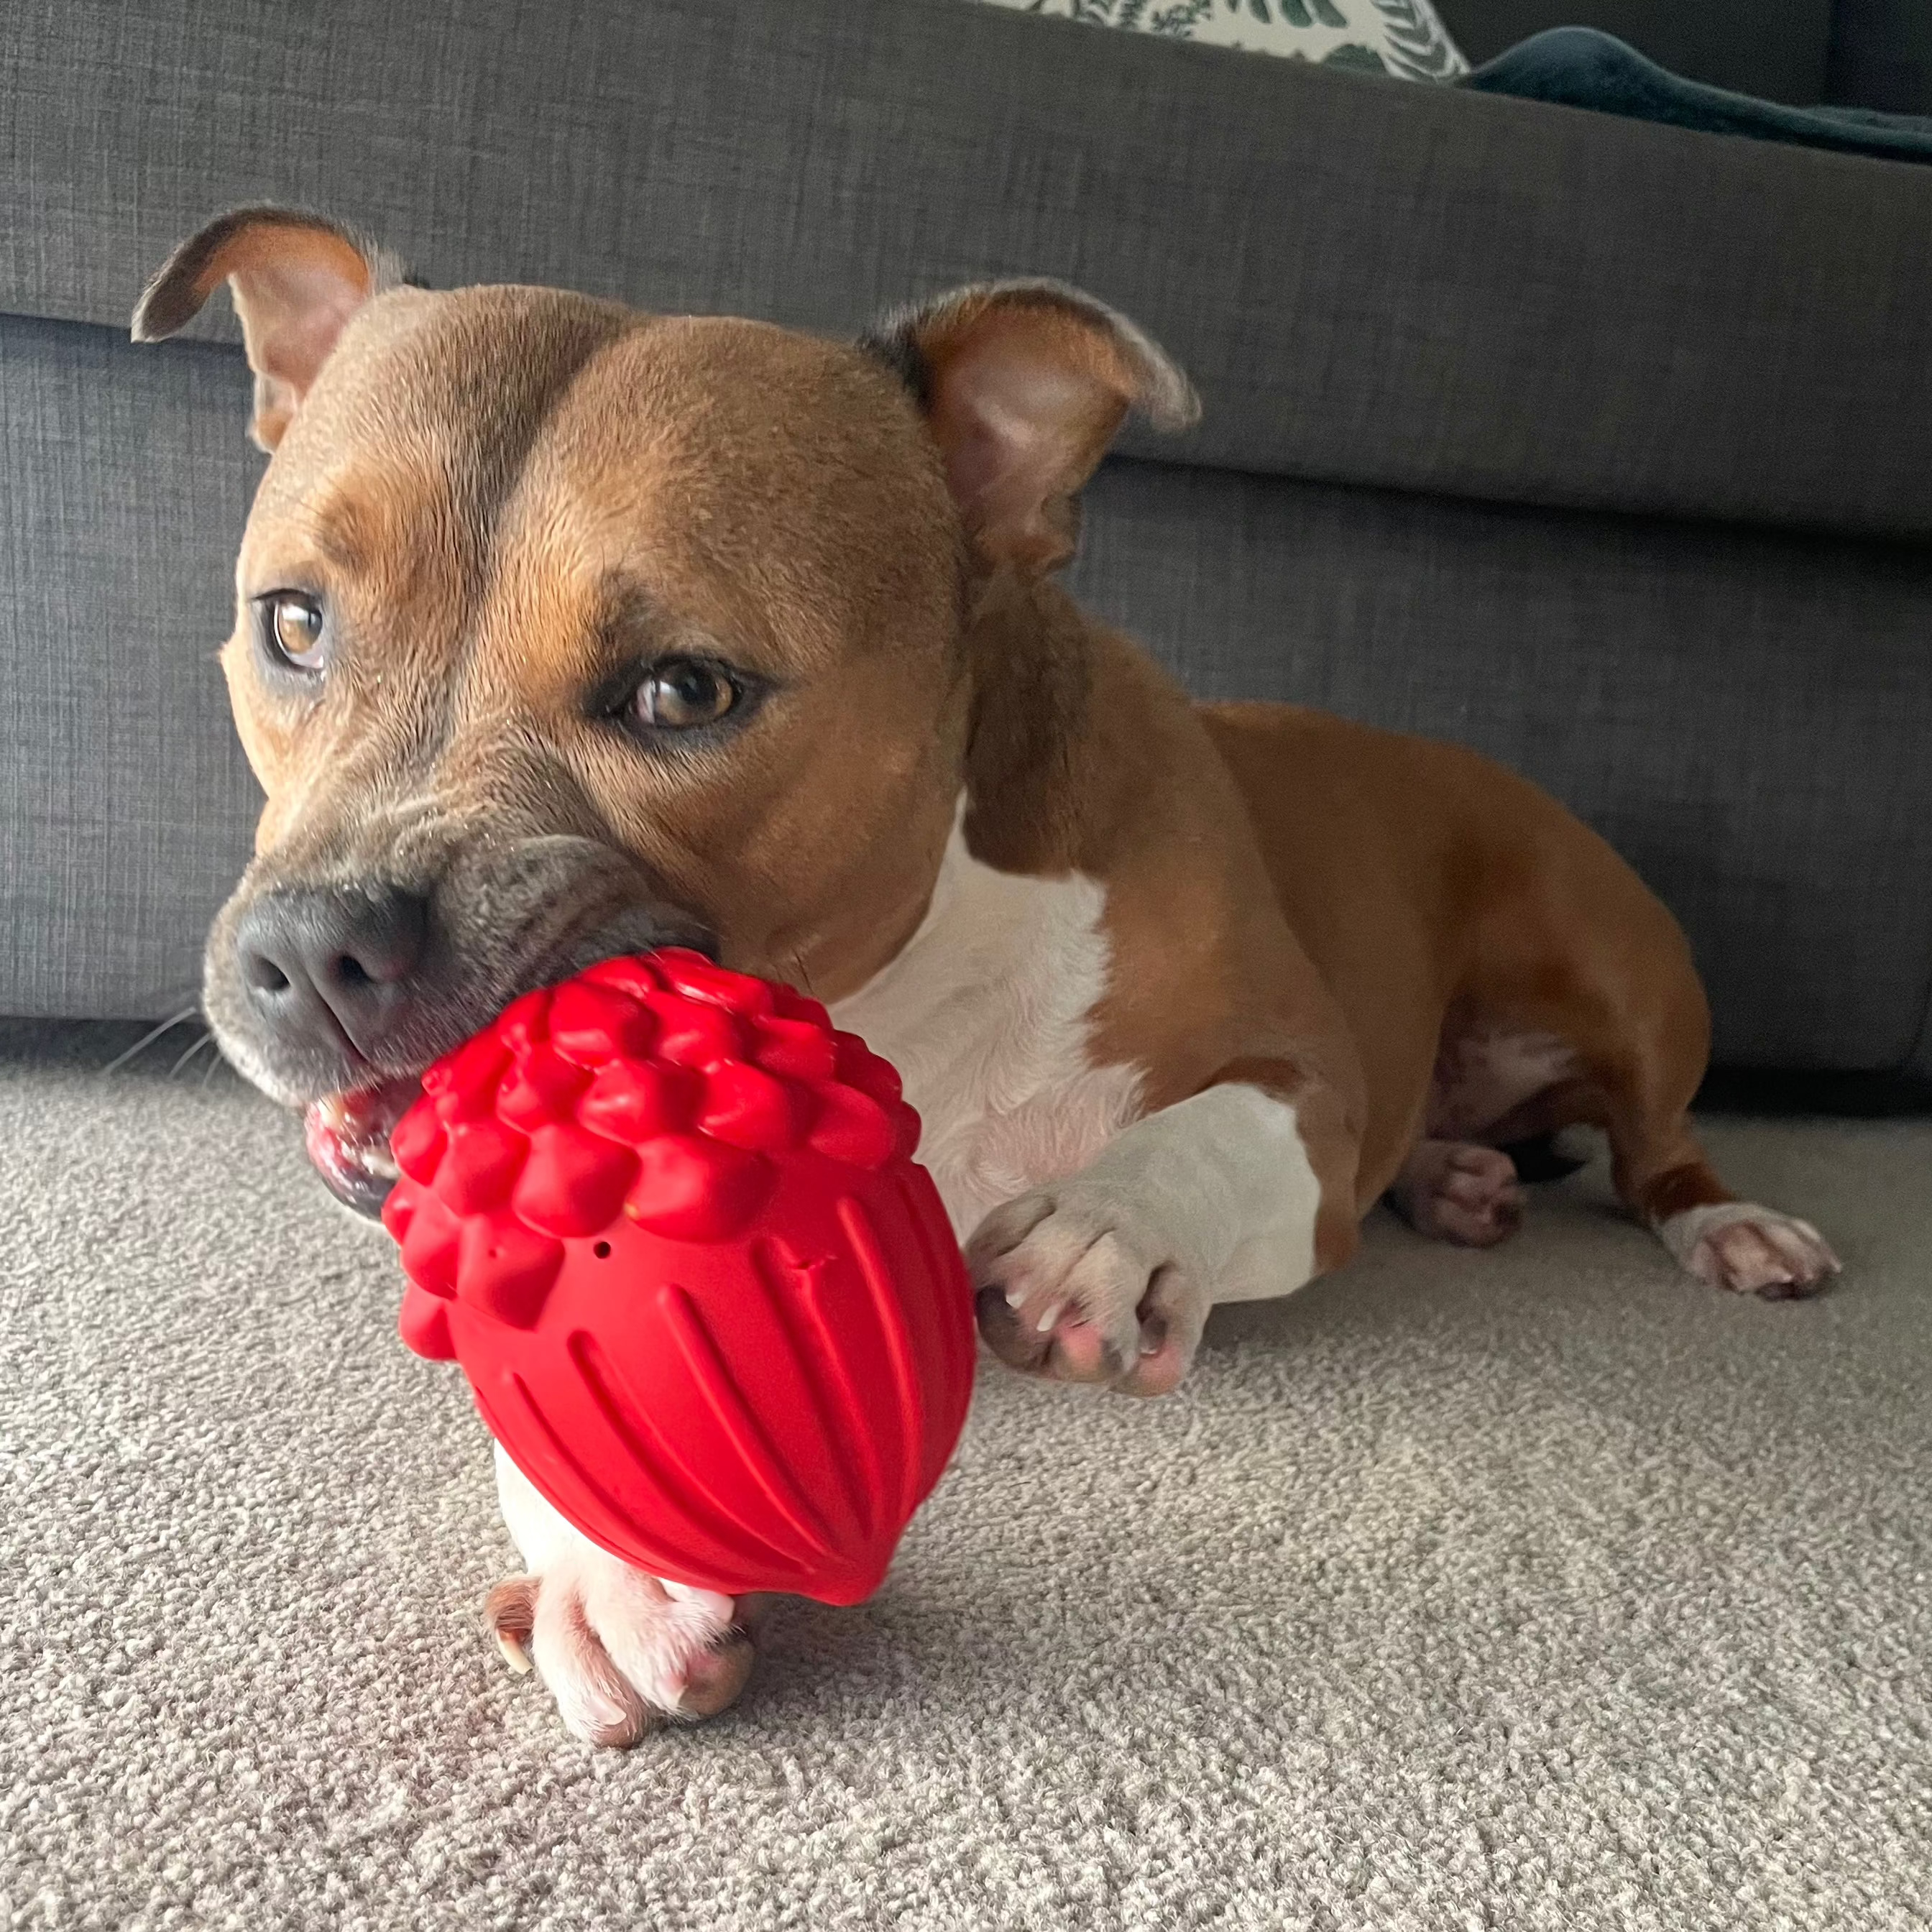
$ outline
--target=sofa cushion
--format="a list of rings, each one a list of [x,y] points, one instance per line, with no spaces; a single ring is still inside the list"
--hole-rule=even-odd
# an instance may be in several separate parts
[[[320,208],[368,228],[439,284],[484,279],[556,282],[665,309],[725,310],[843,332],[892,303],[992,274],[1052,274],[1083,285],[1136,316],[1190,369],[1207,404],[1202,425],[1184,442],[1132,446],[1172,460],[1469,496],[1924,536],[1932,533],[1932,411],[1910,406],[1932,364],[1932,172],[1643,124],[1562,108],[1106,32],[946,0],[451,0],[431,8],[366,0],[296,9],[264,0],[70,0],[14,11],[0,40],[0,310],[123,327],[144,277],[214,211],[265,199]]]
[[[1466,72],[1468,67],[1427,0],[993,0],[992,3],[1030,13],[1243,50],[1360,68],[1404,79],[1447,80]]]

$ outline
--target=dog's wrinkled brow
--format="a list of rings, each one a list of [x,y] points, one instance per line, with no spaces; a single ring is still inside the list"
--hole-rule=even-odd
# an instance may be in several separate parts
[[[326,385],[298,420],[283,452],[281,487],[273,469],[266,482],[272,495],[292,491],[319,547],[351,568],[392,542],[392,535],[358,528],[358,507],[409,480],[386,471],[365,477],[311,455],[310,430],[320,451],[375,446],[417,471],[432,470],[440,509],[458,528],[485,532],[495,523],[569,392],[602,352],[639,323],[639,318],[616,305],[573,300],[544,291],[505,288],[427,298],[410,290],[383,299],[413,308],[382,316],[383,300],[371,305],[372,352],[346,364],[346,383]]]

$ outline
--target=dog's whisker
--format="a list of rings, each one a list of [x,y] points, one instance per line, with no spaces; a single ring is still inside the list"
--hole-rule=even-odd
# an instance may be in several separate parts
[[[100,1070],[103,1076],[117,1072],[173,1028],[200,1016],[199,1005],[189,1006],[158,1024],[130,1047],[118,1054]]]
[[[213,1044],[214,1037],[211,1031],[204,1031],[179,1057],[170,1069],[167,1077],[172,1080],[204,1048]]]

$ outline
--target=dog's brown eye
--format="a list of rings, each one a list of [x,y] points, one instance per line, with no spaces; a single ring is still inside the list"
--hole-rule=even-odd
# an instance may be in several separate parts
[[[279,591],[262,600],[267,640],[275,656],[290,667],[303,670],[320,670],[322,663],[323,614],[319,601],[304,593]]]
[[[662,730],[686,730],[717,722],[727,715],[737,702],[738,690],[727,675],[716,668],[694,659],[674,658],[652,668],[632,702],[637,720],[646,725]]]

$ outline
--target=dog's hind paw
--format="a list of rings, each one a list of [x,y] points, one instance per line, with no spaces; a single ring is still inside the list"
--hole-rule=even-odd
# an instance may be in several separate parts
[[[1522,1220],[1523,1202],[1515,1166],[1508,1154],[1485,1145],[1426,1138],[1414,1147],[1388,1192],[1390,1203],[1418,1232],[1462,1246],[1491,1246],[1516,1231]]]
[[[1840,1261],[1816,1230],[1808,1222],[1754,1203],[1728,1202],[1694,1207],[1670,1217],[1658,1226],[1658,1234],[1686,1270],[1712,1286],[1769,1299],[1799,1298],[1817,1293],[1840,1268]]]

